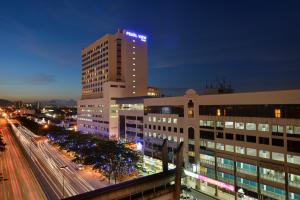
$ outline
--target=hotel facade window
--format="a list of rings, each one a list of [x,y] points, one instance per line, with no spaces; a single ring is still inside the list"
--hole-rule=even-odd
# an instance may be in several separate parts
[[[254,123],[246,123],[246,130],[256,130],[256,124]]]
[[[259,124],[258,127],[258,131],[268,132],[269,130],[269,125],[267,124]]]
[[[233,128],[234,126],[234,122],[226,121],[225,124],[225,128]]]

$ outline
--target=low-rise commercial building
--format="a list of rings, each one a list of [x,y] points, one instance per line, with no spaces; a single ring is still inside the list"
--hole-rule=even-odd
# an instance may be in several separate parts
[[[300,199],[300,189],[300,90],[271,91],[227,94],[197,95],[195,91],[189,89],[184,96],[176,97],[157,98],[145,99],[144,106],[144,131],[145,149],[160,143],[166,138],[172,143],[178,143],[184,140],[184,149],[185,169],[187,177],[185,183],[195,189],[220,198],[235,199],[236,194],[246,197],[257,199]],[[149,145],[146,141],[151,141]]]

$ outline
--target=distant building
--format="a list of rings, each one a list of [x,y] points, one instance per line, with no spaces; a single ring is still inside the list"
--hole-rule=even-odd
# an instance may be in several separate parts
[[[160,97],[161,95],[160,90],[158,88],[154,87],[148,87],[147,96],[156,97]]]
[[[26,115],[24,116],[29,115],[35,115],[36,113],[34,109],[28,108],[22,108],[17,110],[16,109],[16,114],[21,115]]]
[[[38,109],[39,111],[41,108],[41,103],[42,102],[39,101],[35,102],[34,108]]]
[[[19,109],[23,107],[23,102],[21,101],[17,101],[15,102],[15,106],[18,110]]]
[[[233,93],[234,91],[230,83],[225,82],[227,81],[223,81],[221,82],[217,81],[217,82],[213,84],[207,85],[206,86],[204,90],[204,95],[215,94],[224,94]]]

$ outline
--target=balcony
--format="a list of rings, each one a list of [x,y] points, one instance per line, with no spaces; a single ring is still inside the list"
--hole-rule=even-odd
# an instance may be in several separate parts
[[[238,168],[237,166],[237,172],[244,174],[251,175],[256,177],[257,175],[257,171],[252,171],[241,168]]]
[[[218,163],[217,166],[221,168],[227,169],[233,171],[234,170],[234,166],[232,165],[225,164],[221,163]]]
[[[265,195],[266,196],[271,197],[278,200],[285,200],[285,195],[282,195],[268,191],[265,190],[261,190],[261,194]]]
[[[283,184],[285,183],[285,179],[284,175],[276,174],[278,175],[274,175],[268,174],[270,175],[264,174],[260,174],[260,178],[263,179],[279,183],[283,183]]]
[[[300,188],[300,180],[295,180],[293,181],[289,180],[289,186],[296,187],[296,188]]]
[[[237,185],[243,188],[253,192],[257,192],[257,186],[254,186],[243,183],[238,182]]]
[[[202,171],[200,171],[200,174],[207,177],[214,179],[215,179],[215,173],[210,171],[206,172]]]
[[[233,185],[234,185],[234,180],[233,179],[229,179],[222,177],[218,176],[218,180],[222,182],[227,183]]]
[[[215,162],[210,160],[206,160],[200,159],[200,163],[207,165],[214,166],[215,166]]]

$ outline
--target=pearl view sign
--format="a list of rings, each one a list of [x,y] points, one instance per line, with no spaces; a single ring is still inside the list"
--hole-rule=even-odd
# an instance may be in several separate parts
[[[134,33],[136,32],[126,31],[125,30],[125,35],[135,38],[139,39],[143,42],[146,42],[147,41],[147,37],[145,35]]]

